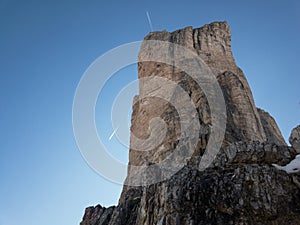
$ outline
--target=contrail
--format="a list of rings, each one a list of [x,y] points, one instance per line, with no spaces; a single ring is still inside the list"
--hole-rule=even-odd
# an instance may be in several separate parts
[[[111,140],[113,136],[114,136],[118,129],[119,128],[116,128],[109,137],[109,140]]]
[[[148,10],[146,13],[150,27],[151,28],[151,32],[153,32],[153,28],[152,24]]]

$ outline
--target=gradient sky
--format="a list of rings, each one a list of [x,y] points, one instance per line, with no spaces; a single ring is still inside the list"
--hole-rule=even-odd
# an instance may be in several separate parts
[[[0,0],[0,104],[1,143],[0,154],[0,225],[70,225],[79,224],[85,207],[100,203],[105,206],[116,204],[121,190],[121,186],[110,182],[96,174],[83,159],[76,145],[72,128],[72,106],[74,94],[78,83],[84,72],[95,59],[110,49],[129,42],[142,40],[150,30],[146,14],[147,10],[151,18],[154,30],[166,30],[171,31],[188,26],[199,27],[210,22],[227,20],[232,29],[232,49],[237,63],[243,70],[250,84],[257,105],[271,113],[276,120],[285,138],[288,139],[291,129],[300,123],[299,59],[300,45],[300,2],[295,0],[207,1],[113,1],[54,0],[50,1],[32,0],[23,1],[9,0]],[[111,79],[103,93],[105,100],[98,102],[96,120],[102,135],[107,138],[113,130],[110,121],[110,107],[115,96],[124,85],[137,78],[136,66],[132,66],[123,70]],[[114,140],[106,143],[112,154],[126,162],[128,151]]]

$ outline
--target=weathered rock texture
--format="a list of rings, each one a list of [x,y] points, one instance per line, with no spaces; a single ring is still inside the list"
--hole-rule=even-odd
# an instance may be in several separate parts
[[[81,225],[156,225],[192,225],[201,224],[205,225],[228,224],[268,224],[272,225],[293,224],[300,224],[300,194],[297,175],[293,177],[272,167],[271,163],[285,164],[294,158],[299,144],[299,126],[294,130],[289,140],[293,147],[287,146],[274,119],[267,112],[256,108],[250,88],[242,71],[236,65],[231,50],[231,33],[227,22],[215,22],[196,29],[189,27],[170,33],[166,31],[150,33],[144,40],[156,40],[167,41],[185,46],[198,55],[208,65],[215,75],[222,89],[226,104],[227,118],[227,124],[225,136],[221,149],[214,161],[206,170],[200,172],[197,168],[205,150],[210,133],[211,120],[210,109],[205,95],[201,89],[187,74],[171,65],[153,62],[139,62],[139,79],[153,75],[163,77],[173,80],[189,93],[191,99],[197,108],[200,130],[198,141],[195,152],[184,167],[169,179],[155,184],[141,187],[124,186],[118,206],[106,209],[99,206],[87,208]],[[172,105],[160,99],[140,99],[136,97],[133,107],[131,131],[140,138],[147,138],[149,134],[149,121],[154,117],[158,116],[166,122],[167,128],[166,136],[161,145],[145,153],[130,148],[129,164],[138,166],[159,163],[176,148],[180,134],[180,123],[177,112]],[[141,46],[140,57],[154,53]],[[141,83],[140,92],[144,91]]]
[[[270,114],[261,109],[258,109],[258,113],[259,113],[262,124],[263,125],[267,140],[267,142],[272,143],[274,143],[280,146],[282,145],[286,145],[286,143],[282,136],[282,135],[275,121],[270,115]]]
[[[289,141],[292,146],[297,152],[298,153],[300,153],[300,126],[298,126],[293,129],[291,134],[289,138]]]

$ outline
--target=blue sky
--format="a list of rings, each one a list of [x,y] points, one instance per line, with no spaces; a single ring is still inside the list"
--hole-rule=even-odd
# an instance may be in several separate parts
[[[199,27],[212,21],[225,20],[231,25],[233,52],[238,65],[243,69],[250,84],[257,105],[271,113],[275,118],[286,140],[292,128],[300,123],[299,61],[300,43],[300,5],[297,0],[280,1],[276,0],[262,1],[225,1],[221,0],[209,1],[83,1],[68,1],[0,0],[0,103],[1,144],[0,153],[0,225],[33,225],[37,224],[50,225],[71,225],[78,224],[86,206],[100,203],[105,206],[116,204],[121,190],[121,186],[110,182],[96,174],[84,161],[76,145],[72,128],[72,103],[77,84],[84,72],[95,59],[110,49],[129,42],[141,40],[150,30],[145,11],[150,13],[154,30],[167,30],[171,31],[188,26]],[[125,85],[137,77],[136,67],[132,66],[121,71],[112,78],[103,92],[104,100],[98,102],[96,121],[101,134],[106,139],[112,131],[109,112],[115,94]],[[114,140],[106,143],[113,154],[126,162],[127,150]]]

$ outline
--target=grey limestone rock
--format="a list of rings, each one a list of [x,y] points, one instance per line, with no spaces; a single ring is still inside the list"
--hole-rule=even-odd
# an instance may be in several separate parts
[[[300,153],[300,125],[299,125],[293,129],[289,138],[289,141],[292,146],[297,152],[298,153]]]

